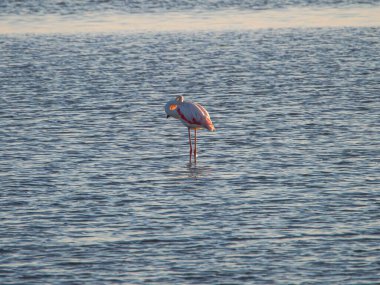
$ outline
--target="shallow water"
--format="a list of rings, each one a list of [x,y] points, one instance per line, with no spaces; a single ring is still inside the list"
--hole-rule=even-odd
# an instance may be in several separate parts
[[[215,11],[211,10],[201,11],[171,11],[163,13],[141,13],[109,12],[86,12],[81,14],[67,15],[54,14],[30,15],[18,15],[11,14],[0,17],[0,34],[6,35],[25,34],[47,34],[110,33],[134,33],[191,32],[208,32],[249,31],[263,29],[306,28],[361,27],[380,27],[380,6],[355,6],[353,7],[292,7],[284,9],[233,10],[229,9]]]
[[[270,29],[243,31],[102,34],[4,35],[0,37],[0,123],[0,220],[0,284],[335,284],[377,284],[380,278],[379,150],[380,28],[342,28]],[[163,105],[178,94],[203,104],[208,110],[217,129],[215,133],[199,131],[197,164],[188,164],[187,129],[179,122],[165,117]]]
[[[71,0],[50,1],[42,0],[14,1],[10,0],[4,0],[0,2],[0,15],[7,15],[11,14],[18,15],[44,15],[49,14],[72,15],[79,15],[85,12],[111,12],[120,11],[126,13],[159,13],[185,11],[215,11],[228,9],[247,10],[255,10],[278,9],[296,7],[310,7],[314,8],[325,7],[353,7],[358,6],[371,7],[379,5],[378,0],[319,0],[315,1],[305,0],[275,0],[271,1],[253,0],[242,0],[238,1],[234,0],[178,0],[174,1],[160,0],[155,1],[143,0],[138,1],[130,0],[85,0],[81,1]]]

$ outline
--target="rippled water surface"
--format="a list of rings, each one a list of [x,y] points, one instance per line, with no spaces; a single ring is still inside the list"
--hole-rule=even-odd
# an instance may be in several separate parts
[[[0,3],[0,15],[16,14],[19,15],[32,14],[30,15],[53,14],[69,15],[87,12],[121,11],[129,13],[143,13],[150,12],[159,13],[171,11],[213,11],[227,9],[256,10],[296,7],[343,7],[360,5],[365,6],[371,6],[379,4],[378,0],[317,0],[313,1],[307,0],[273,0],[271,1],[257,0],[175,0],[175,1],[161,0],[152,1],[148,0],[84,0],[80,1],[74,0],[31,0],[25,1],[3,0]]]
[[[379,27],[377,28],[269,29],[242,31],[152,33],[4,35],[0,37],[0,284],[377,284],[380,279],[380,196],[379,192],[380,102],[380,31]],[[199,131],[197,164],[188,164],[187,130],[180,122],[166,118],[163,106],[169,100],[180,94],[186,99],[202,103],[208,110],[217,129],[215,133]]]

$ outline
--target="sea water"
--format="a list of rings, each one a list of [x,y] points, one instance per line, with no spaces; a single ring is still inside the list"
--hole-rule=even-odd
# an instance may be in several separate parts
[[[5,1],[1,3],[0,68],[0,284],[377,284],[380,280],[380,195],[379,191],[380,103],[380,25],[367,23],[363,15],[379,8],[376,0],[364,6],[354,1],[319,1],[312,5],[305,1],[279,1],[269,4],[259,1],[210,1],[144,2],[140,5],[127,1],[29,1],[22,2]],[[178,95],[207,107],[217,132],[198,131],[198,163],[189,164],[187,130],[178,120],[166,119],[164,104]],[[301,18],[300,9],[318,16],[314,26],[303,24],[289,15]],[[326,15],[320,11],[337,11],[329,16],[335,24],[343,17],[348,24],[329,25],[322,21]],[[243,15],[251,22],[242,23]],[[86,24],[97,29],[86,30]]]

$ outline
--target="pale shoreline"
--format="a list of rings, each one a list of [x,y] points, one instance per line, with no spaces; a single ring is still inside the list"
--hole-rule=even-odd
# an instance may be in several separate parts
[[[147,14],[99,13],[92,13],[80,15],[65,16],[57,15],[17,15],[1,16],[0,21],[0,34],[4,35],[19,34],[44,34],[103,33],[124,32],[129,33],[152,32],[182,32],[205,31],[248,30],[264,29],[297,28],[349,27],[380,27],[380,6],[375,7],[325,8],[296,8],[252,11],[228,10],[213,12],[176,12]]]

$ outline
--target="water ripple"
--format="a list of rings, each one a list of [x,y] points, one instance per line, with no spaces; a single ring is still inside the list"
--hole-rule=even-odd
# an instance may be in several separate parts
[[[1,80],[0,119],[0,184],[1,254],[0,279],[2,284],[89,283],[162,284],[274,284],[375,284],[379,276],[379,147],[379,28],[340,28],[336,29],[292,29],[243,32],[173,33],[118,35],[72,35],[0,36],[0,76]],[[179,122],[165,118],[163,103],[179,94],[200,102],[208,109],[217,129],[215,133],[200,131],[198,164],[188,164],[187,131]]]

